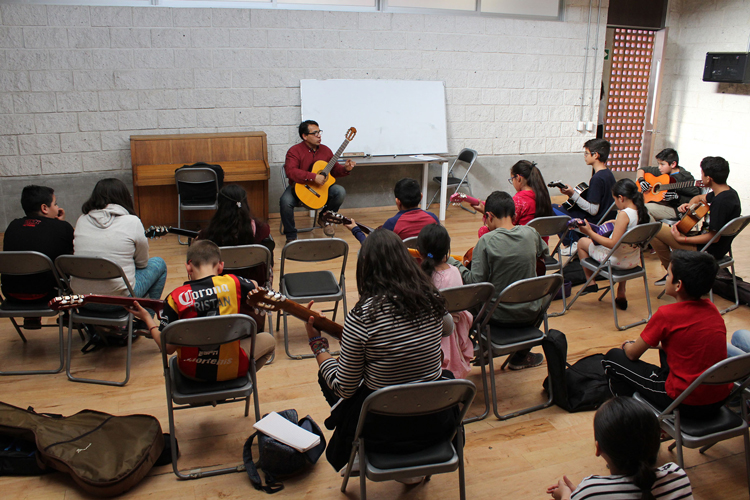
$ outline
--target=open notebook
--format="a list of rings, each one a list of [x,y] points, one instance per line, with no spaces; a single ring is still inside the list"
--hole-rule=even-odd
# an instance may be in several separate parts
[[[253,425],[255,429],[303,453],[311,449],[320,443],[320,438],[319,436],[304,429],[286,419],[275,412],[271,412]]]

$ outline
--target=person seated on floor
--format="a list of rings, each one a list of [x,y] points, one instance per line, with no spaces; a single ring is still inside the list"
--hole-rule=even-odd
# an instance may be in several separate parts
[[[245,313],[244,300],[248,292],[256,288],[257,283],[231,274],[222,275],[224,265],[219,247],[213,242],[206,240],[197,240],[188,248],[185,266],[189,280],[169,294],[157,325],[153,317],[139,304],[126,308],[145,324],[159,348],[166,348],[168,355],[177,352],[179,372],[191,379],[209,382],[229,380],[246,375],[248,367],[248,351],[252,345],[252,338],[247,338],[237,342],[223,345],[217,350],[213,348],[162,346],[160,331],[174,320]],[[256,372],[262,368],[275,350],[275,340],[271,334],[259,331],[255,337],[255,350]]]
[[[491,282],[495,287],[497,296],[508,286],[517,281],[537,276],[536,269],[537,260],[549,255],[548,247],[536,230],[528,226],[514,226],[515,209],[514,200],[507,192],[495,191],[487,199],[485,203],[486,224],[491,231],[480,238],[473,250],[473,257],[470,269],[452,257],[447,258],[448,263],[459,268],[464,284]],[[490,322],[497,325],[527,325],[536,319],[541,307],[541,300],[531,304],[501,304],[497,306]],[[537,366],[543,362],[544,356],[539,353],[532,353],[528,348],[512,354],[508,368],[516,370]]]
[[[708,368],[727,358],[726,328],[723,318],[714,304],[710,300],[700,298],[709,292],[713,284],[718,268],[716,261],[710,254],[694,251],[674,250],[667,274],[666,294],[677,299],[676,303],[662,305],[653,315],[639,337],[633,341],[627,341],[619,348],[610,349],[602,362],[613,394],[630,396],[636,391],[645,399],[658,408],[665,409],[696,379]],[[681,415],[688,418],[710,418],[718,412],[730,393],[731,384],[725,385],[703,386],[694,390],[680,406]],[[659,348],[660,367],[640,360],[648,348]]]
[[[599,234],[592,229],[585,219],[579,229],[586,237],[579,240],[577,249],[579,258],[582,262],[589,256],[600,263],[604,260],[620,238],[628,231],[637,225],[646,223],[650,220],[643,202],[643,196],[638,190],[637,185],[631,179],[621,179],[612,187],[612,194],[618,211],[612,232],[608,237]],[[637,245],[621,245],[609,259],[614,269],[631,269],[640,265],[640,251]],[[626,287],[626,281],[618,283],[615,301],[617,308],[627,310]],[[597,292],[599,286],[594,282],[584,290],[583,294]],[[587,281],[594,272],[585,267],[583,268]]]
[[[560,188],[561,193],[567,195],[575,205],[569,210],[559,205],[553,205],[553,211],[558,215],[564,215],[573,218],[583,219],[596,224],[607,212],[612,203],[611,190],[616,181],[606,163],[610,152],[610,143],[603,139],[591,139],[584,144],[584,159],[586,164],[592,167],[594,173],[588,183],[588,189],[579,195],[572,186],[567,185],[565,189]],[[577,245],[577,240],[582,236],[574,231],[569,231],[563,243],[567,248],[564,255],[574,255]]]
[[[594,417],[595,456],[603,458],[611,474],[607,476],[592,475],[585,478],[577,485],[565,476],[546,490],[555,500],[580,500],[598,498],[605,498],[609,500],[633,500],[648,499],[671,500],[692,498],[692,490],[689,478],[684,470],[674,462],[656,468],[660,443],[660,424],[650,409],[638,401],[628,397],[616,397],[601,405]]]
[[[23,188],[21,195],[21,204],[26,216],[11,221],[4,233],[3,251],[33,251],[42,253],[54,261],[59,256],[73,253],[74,228],[65,220],[65,210],[57,205],[57,199],[52,188],[35,185],[29,185]],[[6,300],[11,303],[30,304],[45,304],[57,295],[58,282],[57,284],[51,271],[34,275],[3,275],[2,280],[2,292]],[[29,329],[41,328],[41,317],[24,318],[24,328]]]
[[[695,179],[691,173],[678,165],[679,159],[677,151],[671,148],[666,148],[656,155],[658,167],[640,167],[636,174],[642,193],[648,193],[653,187],[645,178],[645,173],[657,177],[667,175],[670,180],[661,184],[685,183],[690,185],[668,190],[663,192],[664,196],[661,201],[648,201],[646,206],[652,221],[677,218],[678,213],[677,208],[681,205],[688,202],[694,197],[700,194],[700,189],[695,186]]]
[[[332,357],[328,349],[328,341],[313,325],[313,316],[306,324],[310,348],[317,359],[320,388],[331,408],[331,416],[324,422],[327,428],[334,431],[326,450],[327,459],[337,472],[347,464],[362,404],[368,395],[381,388],[400,384],[435,381],[444,378],[454,378],[450,372],[441,369],[441,339],[444,333],[445,302],[428,277],[409,254],[402,241],[391,231],[379,227],[364,241],[358,257],[356,275],[359,300],[345,317],[339,358]],[[435,439],[455,428],[453,412],[443,413],[410,419],[379,416],[368,422],[365,432],[369,450],[398,453],[418,452],[434,444]]]
[[[677,228],[677,224],[671,226],[664,224],[651,242],[651,246],[657,254],[665,271],[669,265],[671,249],[698,250],[711,240],[716,233],[729,221],[741,215],[741,203],[737,192],[726,183],[730,172],[728,161],[721,157],[706,157],[700,162],[701,172],[701,179],[705,187],[710,188],[712,192],[693,197],[690,201],[679,206],[678,211],[682,213],[687,212],[692,205],[700,203],[710,205],[710,216],[708,226],[708,230],[693,236],[682,235]],[[707,250],[718,262],[729,252],[734,237],[724,236],[715,241]],[[654,284],[661,286],[665,284],[666,275]]]
[[[750,353],[750,330],[745,329],[741,329],[734,332],[732,336],[731,341],[727,346],[728,355],[729,357],[742,355],[745,354]]]

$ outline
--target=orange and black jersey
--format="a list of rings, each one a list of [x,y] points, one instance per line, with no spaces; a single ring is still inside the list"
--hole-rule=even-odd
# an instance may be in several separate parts
[[[170,293],[165,302],[165,307],[161,314],[161,330],[171,322],[183,319],[235,314],[239,313],[243,299],[254,287],[252,281],[229,274],[221,276],[213,276],[187,282]],[[230,380],[246,374],[248,366],[247,354],[238,341],[220,346],[204,346],[200,348],[179,348],[177,354],[180,371],[190,378],[206,381],[217,381]]]

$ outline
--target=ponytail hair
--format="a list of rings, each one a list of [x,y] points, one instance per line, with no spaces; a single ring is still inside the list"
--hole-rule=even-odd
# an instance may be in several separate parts
[[[607,455],[619,473],[634,477],[634,483],[642,492],[641,500],[654,500],[651,491],[656,480],[655,468],[660,445],[660,426],[656,417],[645,405],[630,397],[615,397],[599,407],[594,418],[594,433],[601,452]]]
[[[638,189],[638,187],[634,181],[630,179],[621,179],[615,183],[612,189],[612,196],[622,196],[633,201],[636,206],[638,217],[638,224],[648,223],[650,219],[644,201],[642,193]]]
[[[450,237],[447,231],[442,225],[436,224],[430,224],[422,228],[418,236],[417,243],[417,248],[422,256],[421,268],[428,276],[432,276],[436,268],[450,252]]]
[[[202,237],[212,241],[220,246],[233,246],[250,244],[254,243],[255,233],[253,229],[253,221],[257,229],[262,222],[253,218],[248,202],[246,191],[241,186],[234,184],[227,184],[220,190],[218,198],[218,207],[204,232]]]
[[[545,217],[554,215],[548,189],[541,173],[535,162],[531,162],[526,160],[520,160],[511,167],[511,175],[519,175],[525,179],[527,183],[534,193],[536,206],[534,217]]]

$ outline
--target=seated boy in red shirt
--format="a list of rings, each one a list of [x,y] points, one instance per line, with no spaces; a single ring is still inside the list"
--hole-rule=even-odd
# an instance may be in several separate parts
[[[708,368],[727,358],[726,329],[723,318],[713,303],[701,297],[709,292],[718,270],[717,263],[712,255],[695,251],[675,250],[672,254],[666,281],[666,293],[677,299],[676,303],[661,306],[652,317],[637,340],[625,342],[621,348],[610,349],[602,362],[614,395],[631,395],[636,391],[645,399],[661,409],[666,408],[696,379]],[[680,406],[681,415],[694,418],[709,418],[719,410],[732,389],[730,384],[719,386],[702,386],[693,391]],[[639,360],[647,349],[660,347],[660,367]]]
[[[186,267],[189,280],[171,292],[165,301],[165,306],[160,318],[160,327],[147,311],[138,304],[128,310],[145,322],[157,345],[162,348],[160,333],[170,322],[182,319],[242,313],[246,295],[257,286],[254,281],[228,274],[221,275],[224,267],[219,247],[209,240],[197,240],[188,248]],[[177,352],[179,370],[188,378],[209,382],[229,380],[243,376],[248,372],[248,351],[251,347],[251,339],[247,338],[240,341],[222,345],[218,349],[208,346],[202,348],[166,346],[168,355]],[[255,339],[255,349],[256,371],[261,369],[275,350],[275,340],[270,333],[258,332]]]

